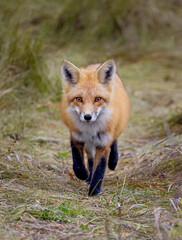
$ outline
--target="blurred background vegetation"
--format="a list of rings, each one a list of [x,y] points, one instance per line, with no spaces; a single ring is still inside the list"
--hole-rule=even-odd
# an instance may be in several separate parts
[[[34,239],[38,240],[57,239],[104,239],[145,239],[161,239],[172,240],[181,239],[182,231],[182,126],[182,0],[64,0],[0,0],[0,239]],[[111,58],[115,59],[117,66],[117,70],[124,82],[131,101],[131,111],[129,123],[127,128],[118,140],[118,150],[120,158],[116,171],[112,172],[106,171],[101,195],[93,200],[87,197],[88,185],[76,179],[72,171],[72,161],[68,130],[61,124],[59,105],[61,98],[61,88],[60,65],[63,59],[70,60],[79,67],[94,63],[102,62]]]
[[[122,63],[131,62],[136,62],[141,58],[146,55],[150,58],[157,58],[166,53],[166,57],[172,59],[174,56],[181,59],[180,50],[181,52],[182,26],[182,4],[181,0],[149,0],[145,1],[141,0],[113,0],[115,1],[103,0],[99,1],[93,0],[81,1],[83,0],[64,0],[60,1],[56,0],[48,1],[50,0],[10,0],[6,1],[0,0],[0,97],[1,105],[6,105],[8,101],[14,104],[16,98],[20,99],[26,96],[31,96],[35,99],[46,95],[53,100],[60,100],[60,95],[61,83],[59,73],[60,62],[65,58],[70,60],[79,65],[85,65],[92,63],[101,62],[109,58],[113,58]]]

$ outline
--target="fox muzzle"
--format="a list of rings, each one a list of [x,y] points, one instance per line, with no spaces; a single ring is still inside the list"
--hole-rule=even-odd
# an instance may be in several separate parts
[[[84,114],[84,119],[88,121],[90,121],[92,119],[92,115],[88,114],[86,114],[85,116]]]

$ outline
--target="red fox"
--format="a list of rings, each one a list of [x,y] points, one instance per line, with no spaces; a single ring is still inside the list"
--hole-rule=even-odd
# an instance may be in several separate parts
[[[129,115],[129,99],[121,80],[116,72],[116,67],[113,60],[109,60],[102,64],[89,65],[88,67],[80,69],[70,62],[65,60],[63,60],[61,67],[63,94],[61,105],[62,120],[69,129],[70,133],[73,162],[73,170],[78,178],[85,181],[90,184],[89,192],[89,196],[93,196],[100,193],[102,183],[107,163],[110,170],[115,170],[118,160],[117,139],[124,129],[127,123]],[[88,159],[87,169],[84,163],[84,151],[85,149]]]

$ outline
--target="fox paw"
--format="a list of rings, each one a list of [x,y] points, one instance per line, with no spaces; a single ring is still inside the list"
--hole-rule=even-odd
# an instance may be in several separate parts
[[[115,170],[116,167],[118,162],[118,159],[110,160],[109,158],[108,165],[109,169],[111,170]]]
[[[89,194],[87,195],[91,196],[95,196],[99,194],[101,189],[100,186],[95,188],[90,188],[89,190]]]
[[[110,170],[115,170],[116,167],[118,162],[118,155],[117,144],[117,140],[114,140],[113,144],[111,145],[111,149],[109,157],[108,166]]]
[[[88,177],[88,173],[86,169],[84,168],[77,168],[73,170],[75,171],[74,172],[76,176],[76,177],[82,180],[86,180]]]

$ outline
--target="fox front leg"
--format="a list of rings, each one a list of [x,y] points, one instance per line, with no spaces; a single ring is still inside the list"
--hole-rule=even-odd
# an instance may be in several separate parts
[[[71,140],[71,145],[73,161],[73,168],[74,172],[77,177],[78,178],[82,180],[86,180],[88,177],[88,173],[85,167],[84,162],[84,155],[83,151],[84,145],[85,144],[81,143]]]
[[[86,180],[86,181],[89,185],[91,183],[93,168],[93,159],[94,158],[90,157],[88,159],[88,164],[89,176]]]
[[[103,179],[106,167],[107,160],[109,151],[109,149],[102,147],[97,147],[96,149],[96,153],[94,161],[92,177],[89,190],[89,196],[94,196],[100,193],[101,188]]]
[[[114,170],[115,170],[116,166],[117,166],[118,158],[118,153],[117,144],[117,140],[115,139],[110,148],[111,149],[109,157],[108,164],[109,169]]]
[[[93,162],[94,160],[92,152],[90,152],[86,147],[85,149],[87,156],[88,160],[87,164],[87,168],[89,172],[89,175],[87,179],[86,180],[87,183],[90,184],[92,178],[93,168]]]

